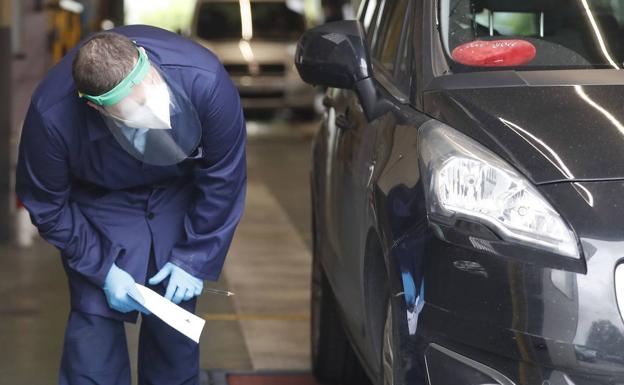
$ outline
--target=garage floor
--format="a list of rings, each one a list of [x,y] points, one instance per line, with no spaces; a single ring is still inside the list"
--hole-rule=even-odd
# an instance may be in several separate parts
[[[318,124],[314,122],[292,123],[279,118],[260,122],[249,121],[248,169],[249,175],[246,211],[231,248],[221,280],[215,283],[207,282],[205,287],[226,288],[236,293],[233,297],[203,295],[198,304],[198,314],[207,320],[201,341],[201,367],[212,372],[205,374],[206,379],[221,369],[238,372],[286,370],[305,373],[309,368],[309,281],[310,263],[309,198],[308,183],[311,134]],[[67,287],[57,251],[42,241],[38,241],[31,249],[20,249],[10,246],[0,246],[0,347],[0,384],[56,384],[64,327],[68,312]],[[138,329],[136,325],[126,325],[130,353],[136,364]],[[241,376],[243,383],[252,377]]]
[[[212,385],[319,385],[308,372],[300,371],[283,371],[260,370],[247,372],[243,371],[234,371],[210,370],[205,373],[207,382]]]

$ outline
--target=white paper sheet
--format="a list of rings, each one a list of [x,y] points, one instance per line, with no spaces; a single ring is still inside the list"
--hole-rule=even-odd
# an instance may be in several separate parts
[[[136,285],[144,300],[143,306],[153,314],[158,317],[166,323],[191,339],[198,343],[202,331],[205,323],[205,320],[184,309],[163,297],[154,291],[137,283]]]

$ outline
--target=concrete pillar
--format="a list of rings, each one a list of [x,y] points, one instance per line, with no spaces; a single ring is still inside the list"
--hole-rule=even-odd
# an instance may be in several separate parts
[[[10,180],[11,164],[10,159],[11,149],[10,145],[11,129],[11,65],[13,57],[11,43],[11,35],[10,31],[11,25],[11,0],[0,0],[0,52],[5,53],[0,55],[0,242],[6,242],[10,240],[11,206],[14,202],[14,195],[10,188]]]

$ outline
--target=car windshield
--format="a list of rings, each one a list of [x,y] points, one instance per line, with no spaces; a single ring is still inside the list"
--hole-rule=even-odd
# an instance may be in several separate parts
[[[243,37],[247,39],[252,38],[272,40],[296,40],[305,28],[303,15],[297,13],[288,8],[285,2],[251,2],[251,9],[245,6],[248,2],[237,2],[205,2],[200,5],[197,22],[197,35],[201,38],[209,40],[236,39]]]
[[[530,70],[541,69],[592,68],[621,68],[624,60],[624,0],[440,0],[440,29],[444,48],[452,70],[458,72],[503,69]]]

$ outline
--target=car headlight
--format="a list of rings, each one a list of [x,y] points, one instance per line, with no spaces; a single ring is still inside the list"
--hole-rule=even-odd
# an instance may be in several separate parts
[[[522,244],[553,252],[567,257],[580,258],[576,237],[569,227],[559,214],[530,182],[498,156],[475,141],[446,125],[433,120],[424,124],[419,133],[419,149],[429,217],[434,221],[451,224],[459,219],[481,223],[491,229],[503,240]]]

